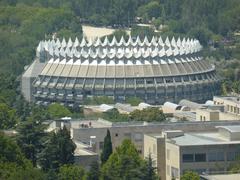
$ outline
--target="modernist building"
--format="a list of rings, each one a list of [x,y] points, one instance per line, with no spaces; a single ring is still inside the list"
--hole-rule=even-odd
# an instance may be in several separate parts
[[[159,38],[154,37],[149,41],[146,36],[142,42],[138,36],[134,40],[130,37],[126,42],[123,36],[119,42],[114,36],[111,42],[106,36],[103,42],[99,39],[87,42],[84,37],[80,43],[77,39],[73,42],[70,38],[67,43],[64,38],[61,43],[59,39],[55,40],[41,41],[36,51],[36,58],[32,64],[28,67],[22,77],[22,92],[26,99],[30,101],[34,101],[38,103],[47,104],[54,102],[58,102],[72,106],[81,104],[84,98],[95,96],[108,96],[113,98],[118,102],[122,102],[128,97],[136,96],[148,103],[164,103],[165,101],[176,102],[182,99],[187,99],[199,102],[202,102],[212,98],[214,94],[219,94],[219,82],[215,72],[215,67],[201,57],[200,51],[201,46],[198,40],[192,39],[184,39],[167,38],[163,41],[161,37]]]
[[[229,166],[240,154],[240,148],[239,150],[240,142],[240,126],[217,126],[218,131],[206,132],[201,132],[187,133],[180,130],[165,131],[161,134],[154,134],[144,135],[144,156],[148,157],[150,153],[153,160],[153,164],[156,168],[162,180],[170,180],[174,179],[179,180],[181,175],[186,171],[194,171],[200,174],[209,173],[223,173],[227,171]]]

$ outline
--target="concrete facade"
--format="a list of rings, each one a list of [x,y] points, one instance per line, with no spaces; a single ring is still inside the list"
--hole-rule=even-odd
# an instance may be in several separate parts
[[[211,132],[186,133],[182,131],[166,131],[160,134],[150,134],[144,136],[144,156],[147,157],[147,155],[152,154],[153,160],[161,158],[161,161],[156,161],[158,162],[156,166],[161,179],[166,180],[170,180],[174,179],[179,180],[181,175],[185,173],[184,172],[189,170],[194,171],[200,174],[205,173],[223,172],[227,171],[228,166],[233,162],[240,153],[240,135],[239,137],[240,130],[240,126],[223,126],[219,127],[216,127],[219,131]],[[151,147],[155,147],[155,150],[151,149]],[[160,154],[155,152],[163,152]]]

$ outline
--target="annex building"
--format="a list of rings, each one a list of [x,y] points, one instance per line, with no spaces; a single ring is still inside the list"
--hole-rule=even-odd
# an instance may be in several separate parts
[[[63,39],[61,42],[59,39],[53,40],[41,41],[36,50],[36,57],[32,64],[26,69],[22,76],[22,93],[27,100],[46,105],[56,101],[66,105],[72,106],[81,104],[85,98],[96,96],[106,96],[111,97],[118,102],[124,102],[126,98],[135,96],[150,104],[162,104],[167,101],[174,102],[178,102],[182,99],[186,99],[198,102],[203,102],[218,94],[220,90],[219,81],[215,71],[215,67],[202,57],[200,52],[202,48],[198,40],[186,38],[169,39],[168,37],[163,41],[161,37],[154,37],[150,40],[146,37],[141,41],[139,37],[126,40],[122,37],[118,42],[115,37],[110,41],[107,37],[103,40],[97,39],[93,41],[86,41],[84,37],[80,42],[76,37],[75,41]]]

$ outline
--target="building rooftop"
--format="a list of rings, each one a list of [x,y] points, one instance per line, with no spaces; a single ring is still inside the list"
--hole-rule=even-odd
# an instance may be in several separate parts
[[[233,139],[226,137],[225,133],[223,133],[220,131],[218,132],[213,132],[195,133],[184,133],[184,135],[178,136],[171,138],[168,139],[170,143],[173,143],[180,146],[186,146],[203,145],[207,145],[226,144],[240,144],[240,139]],[[231,133],[236,132],[240,132],[240,126],[217,126],[215,127],[219,129],[222,128],[229,131]]]
[[[218,174],[214,175],[201,175],[201,179],[206,180],[227,180],[225,179],[230,180],[235,180],[240,179],[240,174]]]
[[[215,96],[216,98],[220,98],[221,99],[230,101],[235,102],[235,103],[240,104],[240,97],[234,96]]]
[[[239,125],[237,126],[217,126],[217,128],[221,128],[226,130],[232,133],[239,132],[240,132],[240,126]]]

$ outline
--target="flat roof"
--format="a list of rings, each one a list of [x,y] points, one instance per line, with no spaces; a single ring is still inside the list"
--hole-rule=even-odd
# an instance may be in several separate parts
[[[216,98],[220,98],[221,99],[230,101],[235,102],[235,103],[240,104],[240,97],[234,96],[215,96]]]
[[[169,138],[169,140],[168,142],[175,144],[179,146],[189,146],[206,145],[212,145],[229,144],[240,144],[240,141],[232,141],[228,140],[221,136],[218,132],[214,133],[210,133],[210,132],[208,133],[185,133],[184,135],[173,138]]]
[[[206,180],[227,180],[225,179],[230,180],[236,180],[240,179],[240,174],[218,174],[214,175],[201,175],[202,178]]]
[[[236,132],[240,132],[240,125],[237,125],[233,126],[217,126],[217,128],[222,128],[227,130],[228,131],[232,133]]]

